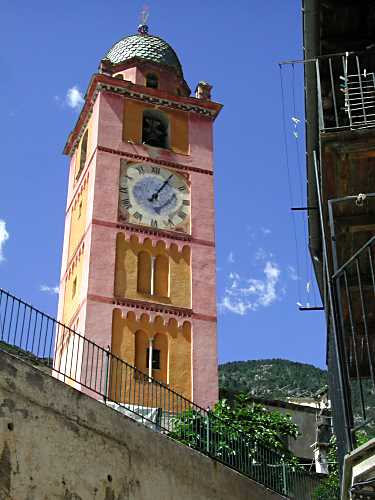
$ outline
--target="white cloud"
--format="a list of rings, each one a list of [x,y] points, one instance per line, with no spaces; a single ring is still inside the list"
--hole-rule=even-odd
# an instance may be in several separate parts
[[[266,262],[267,260],[271,260],[274,258],[274,254],[271,252],[265,250],[264,248],[260,247],[259,247],[255,253],[254,256],[255,261]]]
[[[297,273],[296,269],[292,266],[291,265],[287,267],[287,269],[288,273],[291,280],[296,281],[300,279],[300,278]]]
[[[52,287],[54,286],[41,285],[40,287],[40,291],[52,294],[58,294],[59,292],[59,287],[57,286]]]
[[[7,230],[6,229],[6,223],[5,221],[0,219],[0,262],[4,261],[5,259],[4,255],[3,254],[3,248],[5,243],[9,238],[9,234]]]
[[[264,249],[260,247],[255,253],[254,257],[256,261],[263,261],[267,259],[268,255],[268,254]]]
[[[234,253],[231,251],[228,256],[227,259],[228,262],[232,264],[235,262]]]
[[[271,230],[269,228],[261,227],[261,232],[264,233],[262,234],[266,236],[270,234],[271,234]]]
[[[83,105],[84,101],[83,95],[77,86],[72,86],[74,87],[69,88],[66,95],[65,99],[65,103],[70,107],[74,109],[78,109]],[[57,95],[56,97],[55,95],[55,101],[59,99],[56,99]]]
[[[278,299],[282,292],[278,290],[278,284],[281,272],[279,266],[271,260],[266,260],[263,270],[263,276],[261,279],[250,278],[244,279],[237,273],[231,272],[228,277],[228,284],[225,290],[223,299],[218,305],[220,312],[230,311],[235,314],[244,315],[251,311],[255,311],[262,307],[268,307]]]

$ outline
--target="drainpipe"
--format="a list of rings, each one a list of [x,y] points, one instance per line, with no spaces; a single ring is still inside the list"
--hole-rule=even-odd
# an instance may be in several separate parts
[[[152,256],[151,259],[151,280],[150,291],[150,295],[154,295],[155,286],[154,285],[155,266],[155,260],[156,260],[155,256]]]
[[[149,382],[151,382],[152,374],[152,368],[153,350],[153,338],[149,338],[149,355],[148,359],[149,369],[148,367]]]

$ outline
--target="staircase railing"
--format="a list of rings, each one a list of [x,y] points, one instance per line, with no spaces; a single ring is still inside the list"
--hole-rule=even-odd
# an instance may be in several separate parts
[[[332,278],[332,282],[334,293],[335,316],[338,334],[339,360],[342,366],[344,389],[343,393],[337,388],[337,397],[342,398],[348,408],[349,421],[344,423],[351,433],[351,449],[345,449],[346,454],[356,447],[356,442],[358,437],[371,439],[375,432],[375,270],[375,236],[373,236],[339,268]]]
[[[176,439],[270,488],[286,496],[300,500],[310,499],[312,491],[319,485],[321,478],[317,475],[286,464],[282,455],[257,443],[247,435],[217,417],[213,413],[202,408],[113,354],[109,349],[97,344],[4,290],[0,288],[0,348],[39,364],[44,369],[57,378],[108,405],[120,412]]]

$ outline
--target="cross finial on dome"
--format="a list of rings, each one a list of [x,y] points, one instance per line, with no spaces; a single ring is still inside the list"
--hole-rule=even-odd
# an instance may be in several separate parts
[[[149,16],[149,7],[146,5],[144,5],[141,12],[140,17],[140,23],[138,27],[138,32],[143,35],[144,35],[148,34],[148,30],[149,30],[147,23]]]

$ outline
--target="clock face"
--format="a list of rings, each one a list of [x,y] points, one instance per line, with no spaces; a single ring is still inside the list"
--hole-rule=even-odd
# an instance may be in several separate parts
[[[185,178],[171,170],[154,165],[146,164],[128,164],[121,166],[119,205],[120,216],[128,221],[161,229],[188,231],[190,218],[190,194],[188,185]]]

